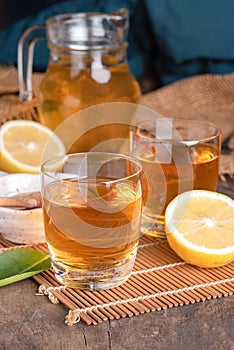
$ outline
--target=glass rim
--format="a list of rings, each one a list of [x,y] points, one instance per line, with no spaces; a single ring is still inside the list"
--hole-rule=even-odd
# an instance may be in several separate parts
[[[127,49],[122,45],[127,43],[127,30],[129,26],[129,17],[127,8],[121,8],[111,13],[99,12],[80,12],[55,14],[46,19],[46,27],[47,39],[50,49],[53,49],[53,44],[60,50],[65,48],[68,50],[78,51],[105,50],[118,47],[120,49],[121,47]]]
[[[148,122],[157,122],[158,120],[162,120],[166,121],[169,120],[182,122],[184,121],[193,123],[202,127],[203,126],[208,126],[213,128],[215,133],[210,136],[205,137],[201,138],[194,138],[194,140],[180,138],[176,139],[170,138],[156,138],[156,137],[152,135],[152,139],[150,139],[149,143],[162,143],[179,144],[186,145],[190,146],[205,142],[211,141],[221,136],[222,134],[221,128],[219,127],[215,124],[209,121],[200,121],[196,119],[190,118],[165,117],[160,118],[143,120],[136,123],[136,127],[138,127]],[[134,131],[132,131],[135,135],[139,136],[144,140],[149,139],[149,137],[140,134]],[[177,130],[177,128],[172,125],[173,129]],[[180,137],[180,133],[178,130],[177,132]],[[145,128],[146,132],[150,131]]]
[[[101,181],[100,184],[110,184],[119,182],[127,179],[131,179],[132,177],[139,176],[142,172],[143,170],[141,162],[137,159],[131,156],[122,154],[121,153],[103,152],[82,152],[78,153],[74,153],[56,157],[50,159],[41,164],[40,169],[40,175],[42,176],[46,176],[52,179],[57,180],[59,179],[55,176],[51,175],[48,170],[44,168],[51,163],[51,165],[62,161],[63,165],[67,159],[72,158],[78,157],[80,158],[86,156],[86,157],[91,156],[101,156],[106,155],[104,156],[109,156],[109,160],[111,160],[110,156],[117,158],[128,160],[134,163],[138,166],[138,170],[133,172],[133,174],[123,177],[116,179]],[[82,178],[82,182],[85,183],[86,178]],[[59,169],[57,173],[62,173]],[[89,181],[90,186],[93,183]],[[74,180],[74,178],[72,179],[71,177],[70,181]],[[95,183],[95,186],[97,186],[97,183]],[[52,172],[56,173],[56,171]]]
[[[46,24],[49,25],[57,25],[64,24],[64,20],[81,20],[88,19],[96,17],[103,18],[115,19],[119,19],[120,20],[124,18],[128,19],[129,15],[128,13],[128,9],[123,7],[115,11],[110,13],[100,12],[72,12],[57,14],[49,16],[46,20]]]

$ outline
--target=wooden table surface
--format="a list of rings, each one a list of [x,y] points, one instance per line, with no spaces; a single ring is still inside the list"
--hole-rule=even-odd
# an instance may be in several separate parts
[[[230,296],[197,303],[192,305],[182,306],[123,319],[108,321],[96,326],[89,326],[82,322],[75,324],[71,327],[67,326],[64,322],[68,309],[63,305],[54,305],[44,296],[36,296],[38,285],[34,280],[29,279],[0,288],[0,350],[35,350],[39,349],[60,350],[106,349],[117,350],[142,350],[146,349],[169,350],[234,350],[234,296]],[[229,178],[227,182],[219,182],[217,190],[234,198],[234,180]]]

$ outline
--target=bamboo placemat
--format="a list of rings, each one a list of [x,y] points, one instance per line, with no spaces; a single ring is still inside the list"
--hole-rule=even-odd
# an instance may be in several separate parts
[[[39,285],[38,295],[47,295],[51,302],[56,303],[62,302],[69,310],[65,320],[68,325],[72,325],[81,319],[89,325],[95,325],[107,320],[118,319],[174,307],[186,305],[215,298],[227,297],[234,294],[234,262],[228,265],[219,268],[207,269],[202,269],[188,264],[182,261],[169,247],[166,240],[160,242],[150,237],[145,236],[141,238],[136,260],[132,274],[129,280],[119,287],[110,290],[102,291],[81,291],[64,287],[57,282],[51,269],[33,277]],[[0,248],[4,249],[13,249],[21,247],[7,241],[0,235]],[[47,252],[47,248],[44,244],[33,246],[36,249]]]

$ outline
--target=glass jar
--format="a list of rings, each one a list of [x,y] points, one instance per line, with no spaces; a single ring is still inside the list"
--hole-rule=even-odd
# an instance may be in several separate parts
[[[46,35],[50,52],[50,58],[45,75],[39,87],[37,98],[38,98],[39,121],[54,131],[66,118],[87,107],[107,102],[126,102],[137,103],[140,97],[140,89],[138,83],[131,73],[129,67],[126,55],[127,43],[126,38],[128,27],[128,13],[126,9],[121,9],[112,14],[94,13],[80,13],[56,15],[46,19]],[[26,34],[19,44],[19,68],[20,98],[24,101],[32,98],[31,83],[27,86],[27,82],[31,82],[30,71],[31,71],[33,50],[29,47],[43,28],[39,27],[29,30],[31,38],[35,35],[34,40],[30,40],[30,45],[25,45]],[[79,151],[87,151],[91,146],[85,145],[80,147]],[[107,125],[101,132],[107,134]],[[119,136],[122,137],[122,129],[120,125]],[[93,129],[92,136],[95,140],[95,133]],[[95,132],[100,134],[100,129]],[[86,137],[83,143],[87,143]],[[26,55],[27,59],[23,60]]]

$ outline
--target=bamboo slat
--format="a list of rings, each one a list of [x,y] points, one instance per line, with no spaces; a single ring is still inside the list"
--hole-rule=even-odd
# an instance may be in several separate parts
[[[174,307],[186,305],[215,298],[226,297],[234,293],[234,262],[228,265],[222,267],[210,269],[202,269],[188,264],[184,262],[171,250],[166,241],[156,241],[152,238],[147,236],[141,238],[136,260],[132,274],[129,280],[120,286],[111,290],[101,291],[86,291],[67,288],[59,284],[54,275],[52,269],[43,272],[43,273],[33,276],[34,280],[39,284],[38,294],[46,294],[52,303],[62,302],[69,310],[65,321],[69,326],[75,323],[82,319],[87,325],[94,325],[99,324],[103,321],[136,316],[140,314],[151,312]],[[7,241],[0,234],[0,250],[17,249],[23,247]],[[47,252],[47,245],[37,245],[32,247],[42,251]]]

